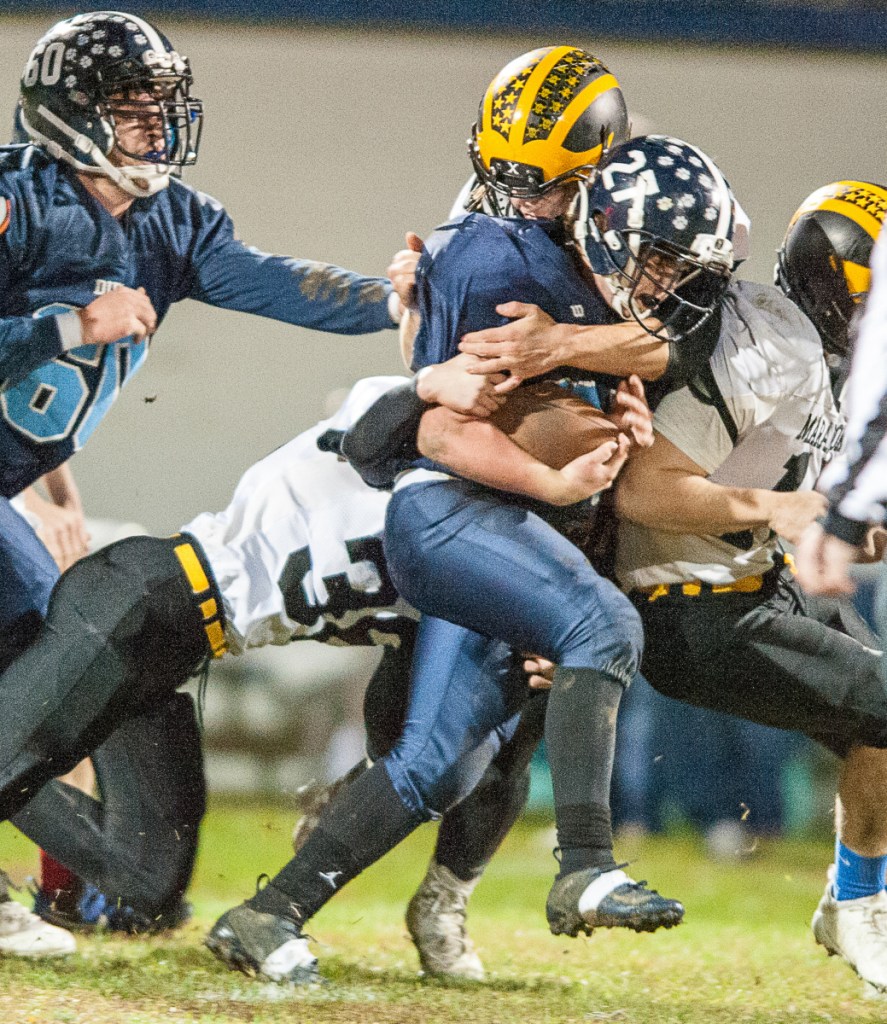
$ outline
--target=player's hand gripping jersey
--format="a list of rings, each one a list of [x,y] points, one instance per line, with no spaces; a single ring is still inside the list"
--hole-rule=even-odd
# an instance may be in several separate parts
[[[79,345],[80,329],[74,310],[88,305],[96,296],[119,285],[145,289],[161,322],[172,303],[189,297],[220,307],[258,314],[297,325],[339,333],[363,333],[390,327],[387,283],[316,262],[261,253],[236,239],[232,222],[218,202],[173,178],[165,190],[149,198],[136,200],[118,222],[88,194],[68,167],[31,147],[17,147],[0,154],[0,494],[12,496],[82,447],[123,386],[145,359],[149,342],[122,341],[107,345]]]
[[[427,241],[417,268],[416,290],[421,322],[414,344],[413,369],[442,362],[458,354],[458,344],[465,333],[505,324],[509,320],[496,312],[496,306],[511,300],[537,304],[558,323],[607,324],[620,320],[582,275],[577,261],[564,246],[567,240],[560,222],[497,218],[472,213],[439,228]]]
[[[318,449],[316,440],[325,430],[346,430],[380,395],[405,382],[403,377],[377,377],[358,381],[335,416],[304,432],[249,469],[238,484],[229,507],[219,514],[202,514],[182,529],[199,540],[223,598],[227,621],[226,638],[229,651],[239,653],[246,648],[304,638],[344,644],[398,644],[400,614],[416,615],[398,598],[385,566],[381,541],[389,493],[369,488],[347,462]]]
[[[778,289],[741,281],[730,286],[724,300],[719,342],[710,360],[710,372],[663,398],[654,415],[654,428],[704,470],[712,482],[723,485],[783,491],[810,490],[827,460],[843,446],[845,426],[833,394],[819,336],[810,322]],[[616,571],[625,590],[696,579],[713,584],[724,584],[771,569],[778,539],[767,527],[721,536],[701,536],[656,530],[622,520]]]

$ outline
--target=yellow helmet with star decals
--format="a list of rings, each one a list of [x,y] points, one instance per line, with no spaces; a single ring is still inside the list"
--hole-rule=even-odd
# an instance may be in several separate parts
[[[598,162],[606,149],[628,139],[629,125],[625,101],[617,81],[599,59],[586,51],[569,45],[539,48],[514,59],[496,76],[484,94],[468,148],[479,181],[489,190],[509,199],[534,199],[561,183],[577,178]]]
[[[777,253],[776,283],[802,310],[817,328],[826,351],[842,357],[849,349],[848,326],[856,309],[864,300],[870,288],[870,260],[873,246],[887,215],[887,189],[874,183],[846,180],[833,183],[816,190],[802,203],[791,219],[784,239]]]

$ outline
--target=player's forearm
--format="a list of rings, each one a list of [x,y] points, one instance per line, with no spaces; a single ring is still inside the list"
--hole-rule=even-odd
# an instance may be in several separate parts
[[[582,500],[588,494],[579,490],[558,471],[543,464],[518,446],[507,436],[487,421],[462,416],[443,407],[437,407],[429,410],[423,415],[418,434],[418,446],[421,453],[436,462],[448,467],[466,479],[494,488],[526,496],[555,505],[563,505]]]
[[[769,526],[780,496],[770,491],[760,489],[728,487],[713,483],[702,477],[681,477],[667,473],[645,481],[631,475],[631,466],[617,486],[616,499],[618,513],[623,517],[644,526],[675,533],[714,535]]]
[[[10,317],[0,319],[0,390],[13,386],[23,380],[34,370],[80,344],[80,326],[76,313],[67,313],[60,315],[36,318],[32,317]]]
[[[634,373],[646,380],[655,380],[665,372],[669,358],[669,343],[656,339],[635,323],[622,323],[610,325],[582,325],[556,324],[552,330],[552,365],[570,366],[581,369],[623,377]]]

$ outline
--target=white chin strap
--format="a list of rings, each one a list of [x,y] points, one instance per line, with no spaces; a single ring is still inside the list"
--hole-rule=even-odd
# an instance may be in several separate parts
[[[594,273],[595,284],[603,299],[612,310],[625,320],[636,319],[630,307],[630,298],[632,289],[621,284],[620,277],[617,273],[610,275],[603,275]]]
[[[41,105],[37,112],[59,131],[71,140],[75,148],[91,159],[92,164],[79,161],[59,144],[47,138],[30,125],[22,112],[21,118],[23,127],[29,136],[47,150],[50,155],[69,164],[80,172],[107,177],[128,194],[138,198],[150,197],[169,185],[170,171],[168,165],[153,164],[118,166],[112,164],[92,140],[72,129],[45,106]]]

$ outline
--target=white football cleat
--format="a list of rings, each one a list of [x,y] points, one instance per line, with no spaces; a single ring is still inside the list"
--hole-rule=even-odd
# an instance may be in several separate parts
[[[75,937],[69,931],[48,923],[19,903],[8,898],[0,902],[0,955],[5,955],[34,958],[62,956],[72,954],[76,949]]]
[[[871,896],[841,901],[834,900],[830,879],[812,920],[812,928],[816,941],[826,949],[829,954],[842,957],[865,982],[881,992],[887,992],[887,894],[883,891]]]
[[[466,882],[460,879],[447,868],[432,860],[425,877],[408,905],[406,916],[407,929],[417,949],[423,971],[430,976],[457,977],[481,982],[485,977],[484,967],[466,932],[466,905],[478,879]]]

